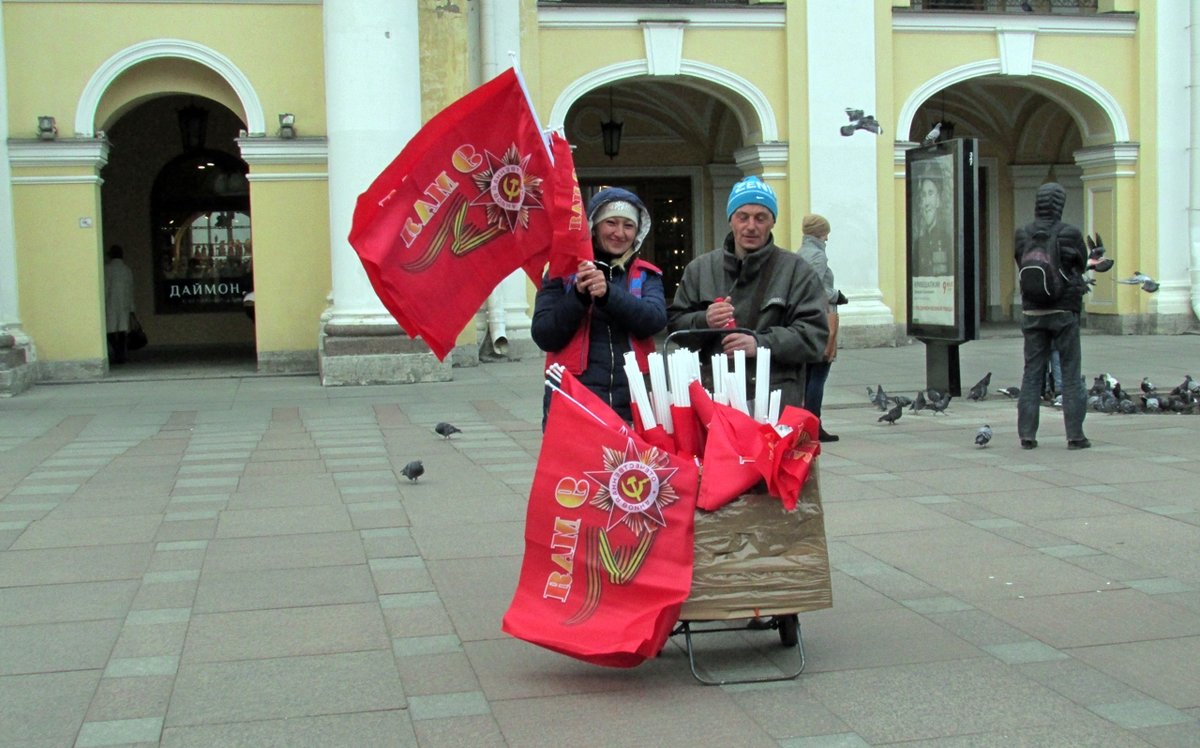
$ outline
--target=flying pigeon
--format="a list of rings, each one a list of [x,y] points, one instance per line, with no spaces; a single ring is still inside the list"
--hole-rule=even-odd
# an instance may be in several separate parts
[[[882,128],[876,120],[874,115],[864,115],[863,110],[859,109],[847,108],[846,111],[851,124],[842,126],[840,130],[841,135],[846,136],[852,136],[857,130],[865,130],[877,134],[882,134]]]
[[[989,371],[985,376],[970,389],[968,396],[968,400],[977,401],[986,399],[988,388],[992,375]]]
[[[927,402],[923,391],[918,391],[914,397],[910,409],[911,412],[918,412],[927,406]]]
[[[1001,388],[997,391],[1012,399],[1017,399],[1020,394],[1020,388],[1015,386],[1011,386],[1009,387]]]
[[[1130,285],[1141,285],[1142,289],[1149,293],[1154,293],[1159,289],[1159,285],[1155,280],[1139,271],[1135,271],[1134,275],[1128,278],[1118,280],[1119,283]]]
[[[1086,244],[1089,250],[1087,265],[1087,269],[1099,272],[1105,272],[1111,269],[1114,263],[1112,259],[1103,257],[1106,250],[1103,244],[1100,235],[1096,234],[1094,239],[1090,236],[1085,236]]]
[[[981,447],[986,447],[992,437],[992,431],[989,425],[985,424],[977,431],[975,438],[975,444]]]
[[[893,424],[900,419],[902,415],[903,407],[899,405],[894,406],[883,415],[876,420],[879,422],[886,422],[890,425]]]
[[[929,403],[927,407],[933,410],[935,414],[940,413],[944,413],[949,404],[952,399],[952,395],[944,394],[941,399]]]
[[[447,422],[438,422],[434,429],[436,433],[442,436],[446,439],[449,439],[452,434],[458,433],[462,433],[460,429],[453,425]]]
[[[927,134],[923,140],[921,145],[931,145],[937,142],[941,135],[942,129],[942,122],[938,121]]]
[[[408,463],[402,468],[401,473],[403,475],[411,481],[416,481],[424,472],[424,467],[422,461],[418,460],[415,460]]]

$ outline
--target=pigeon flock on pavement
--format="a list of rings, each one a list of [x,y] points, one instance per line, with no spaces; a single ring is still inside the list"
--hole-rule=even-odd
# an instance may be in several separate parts
[[[1116,378],[1106,372],[1096,376],[1087,392],[1087,406],[1089,410],[1107,414],[1200,414],[1200,382],[1189,374],[1178,384],[1168,389],[1157,387],[1148,376],[1143,378],[1134,392],[1127,391]],[[914,414],[923,411],[930,411],[935,415],[945,413],[952,399],[950,395],[933,388],[917,391],[913,397],[888,394],[881,383],[876,388],[866,387],[869,403],[884,413],[878,417],[877,422],[893,425],[899,421],[905,409]],[[988,372],[968,390],[967,401],[978,402],[988,399],[992,373]],[[985,424],[976,431],[974,442],[979,448],[986,447],[993,437],[990,425]],[[1016,400],[1020,394],[1020,387],[1010,386],[994,390],[1009,399]],[[1045,397],[1046,402],[1061,408],[1061,400]]]

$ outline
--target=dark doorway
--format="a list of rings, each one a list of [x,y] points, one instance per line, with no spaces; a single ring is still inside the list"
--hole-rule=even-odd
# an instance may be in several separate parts
[[[664,288],[668,304],[673,297],[686,265],[692,258],[694,209],[692,204],[691,181],[689,177],[665,177],[661,178],[623,178],[615,180],[593,179],[580,180],[585,204],[603,187],[618,187],[632,191],[642,199],[651,214],[652,228],[640,252],[641,257],[657,266],[663,271]]]

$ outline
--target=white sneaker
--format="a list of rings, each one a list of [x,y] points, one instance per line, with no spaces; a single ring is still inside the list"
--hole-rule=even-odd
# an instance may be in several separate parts
[[[1063,404],[1062,395],[1056,395],[1053,401],[1053,406],[1061,408]]]

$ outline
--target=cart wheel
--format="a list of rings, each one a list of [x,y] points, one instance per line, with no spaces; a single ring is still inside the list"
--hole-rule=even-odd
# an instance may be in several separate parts
[[[799,629],[798,614],[778,616],[779,629],[779,633],[782,645],[786,647],[793,647],[797,645],[799,641]]]

